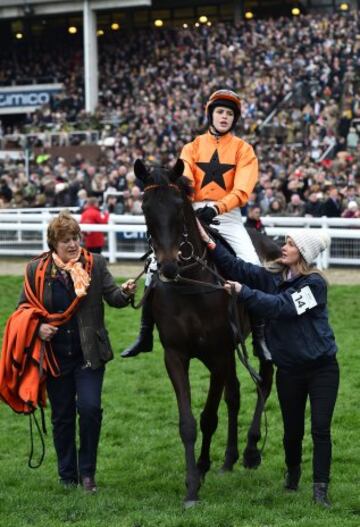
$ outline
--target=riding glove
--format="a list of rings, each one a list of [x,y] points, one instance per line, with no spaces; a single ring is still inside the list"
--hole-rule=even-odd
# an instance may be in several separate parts
[[[196,215],[200,221],[209,225],[212,223],[216,223],[212,221],[219,213],[219,212],[216,206],[211,205],[211,206],[207,205],[204,207],[200,208],[196,210]]]

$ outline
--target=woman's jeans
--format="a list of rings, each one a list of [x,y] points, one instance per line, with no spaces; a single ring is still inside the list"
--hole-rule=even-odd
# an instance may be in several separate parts
[[[78,482],[79,476],[94,476],[96,469],[96,459],[102,419],[101,395],[104,372],[104,367],[94,370],[79,364],[68,374],[58,377],[47,377],[47,390],[52,410],[53,437],[58,461],[58,471],[61,480]],[[76,445],[76,424],[77,412],[79,416],[79,433],[80,443],[78,455]]]
[[[284,428],[284,437],[283,441],[285,452],[285,461],[288,468],[300,465],[302,457],[302,442],[304,434],[304,426],[306,401],[309,396],[311,415],[311,431],[313,443],[313,481],[328,483],[330,475],[331,453],[331,439],[330,428],[339,385],[339,368],[335,357],[323,366],[303,368],[293,371],[278,369],[276,376],[277,391],[283,418]]]

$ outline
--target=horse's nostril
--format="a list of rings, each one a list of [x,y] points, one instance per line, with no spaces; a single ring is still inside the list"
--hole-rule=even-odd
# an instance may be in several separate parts
[[[178,273],[178,267],[176,263],[174,262],[165,262],[161,267],[162,272],[166,278],[170,279],[174,279]]]

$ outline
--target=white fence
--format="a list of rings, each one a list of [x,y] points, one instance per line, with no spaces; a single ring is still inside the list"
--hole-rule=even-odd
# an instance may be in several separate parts
[[[266,227],[267,234],[281,243],[289,230],[301,227],[327,229],[332,241],[331,247],[320,256],[317,263],[319,267],[324,268],[335,265],[352,266],[360,266],[360,219],[317,218],[265,217],[261,219]],[[0,211],[0,256],[32,256],[48,249],[46,239],[46,234],[48,222],[58,211],[57,209],[16,209]],[[106,233],[107,241],[103,253],[111,263],[121,260],[138,260],[147,249],[146,227],[142,216],[124,215],[110,215],[109,223],[105,225],[81,225],[82,231],[101,231]],[[80,216],[74,212],[74,216],[78,221]]]

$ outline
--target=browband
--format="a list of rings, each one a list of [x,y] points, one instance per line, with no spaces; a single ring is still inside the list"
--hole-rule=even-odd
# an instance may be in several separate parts
[[[153,184],[149,185],[144,188],[144,192],[161,187],[169,187],[174,188],[178,191],[180,192],[180,191],[179,187],[176,184],[170,183],[166,185],[157,184]]]

